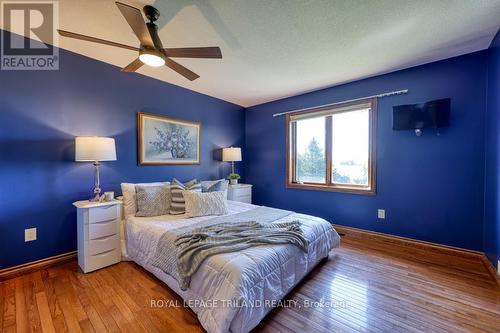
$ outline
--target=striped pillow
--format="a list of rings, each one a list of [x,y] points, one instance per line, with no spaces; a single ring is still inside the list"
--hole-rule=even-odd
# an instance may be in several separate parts
[[[200,183],[195,179],[183,184],[181,182],[174,178],[172,182],[170,187],[171,195],[170,214],[176,215],[185,213],[185,200],[183,195],[183,191],[187,190],[188,191],[202,192],[202,188]]]

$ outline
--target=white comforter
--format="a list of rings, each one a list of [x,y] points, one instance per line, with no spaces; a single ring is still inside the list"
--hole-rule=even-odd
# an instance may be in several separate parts
[[[158,241],[162,234],[179,227],[196,224],[211,217],[188,218],[184,215],[169,215],[149,218],[131,217],[126,220],[126,243],[127,257],[145,268],[165,283],[185,300],[197,315],[201,324],[209,333],[230,332],[236,333],[251,331],[271,309],[272,301],[281,299],[322,259],[328,256],[330,250],[339,245],[339,236],[327,221],[317,217],[293,213],[279,221],[301,220],[305,235],[310,242],[308,254],[292,244],[260,246],[234,253],[218,254],[207,259],[193,276],[188,290],[182,291],[175,279],[149,263],[155,254]],[[250,204],[229,201],[230,215],[257,207]]]

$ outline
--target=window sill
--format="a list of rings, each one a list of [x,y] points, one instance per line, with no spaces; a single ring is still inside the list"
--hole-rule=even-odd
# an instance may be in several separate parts
[[[308,184],[298,183],[293,183],[287,182],[287,188],[299,189],[312,190],[324,191],[337,192],[354,194],[369,195],[375,195],[377,191],[373,188],[362,188],[346,186],[332,186],[320,184],[314,184],[306,183]]]

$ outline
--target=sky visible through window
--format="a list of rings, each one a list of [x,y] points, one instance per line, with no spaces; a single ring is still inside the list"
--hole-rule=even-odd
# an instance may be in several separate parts
[[[334,183],[347,184],[368,185],[369,128],[369,108],[361,110],[332,114],[332,179]],[[325,157],[325,116],[297,121],[297,180],[303,182],[313,182],[324,183],[326,162]]]
[[[347,184],[368,185],[368,176],[369,136],[369,109],[334,114],[332,120],[332,150],[333,176],[332,178],[334,183]]]
[[[297,151],[300,155],[306,152],[309,144],[313,138],[317,141],[321,149],[324,151],[325,147],[325,117],[318,117],[297,121]]]

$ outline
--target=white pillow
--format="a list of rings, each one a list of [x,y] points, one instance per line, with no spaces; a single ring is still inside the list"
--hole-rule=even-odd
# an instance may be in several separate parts
[[[155,182],[151,183],[121,183],[121,187],[123,198],[123,204],[125,217],[132,215],[134,217],[137,211],[136,200],[136,192],[135,185],[142,186],[155,186],[170,185],[170,182]]]
[[[195,217],[213,215],[223,215],[228,214],[228,210],[227,201],[224,191],[208,192],[203,193],[191,191],[183,191],[183,195],[185,200],[186,213],[188,217]]]

